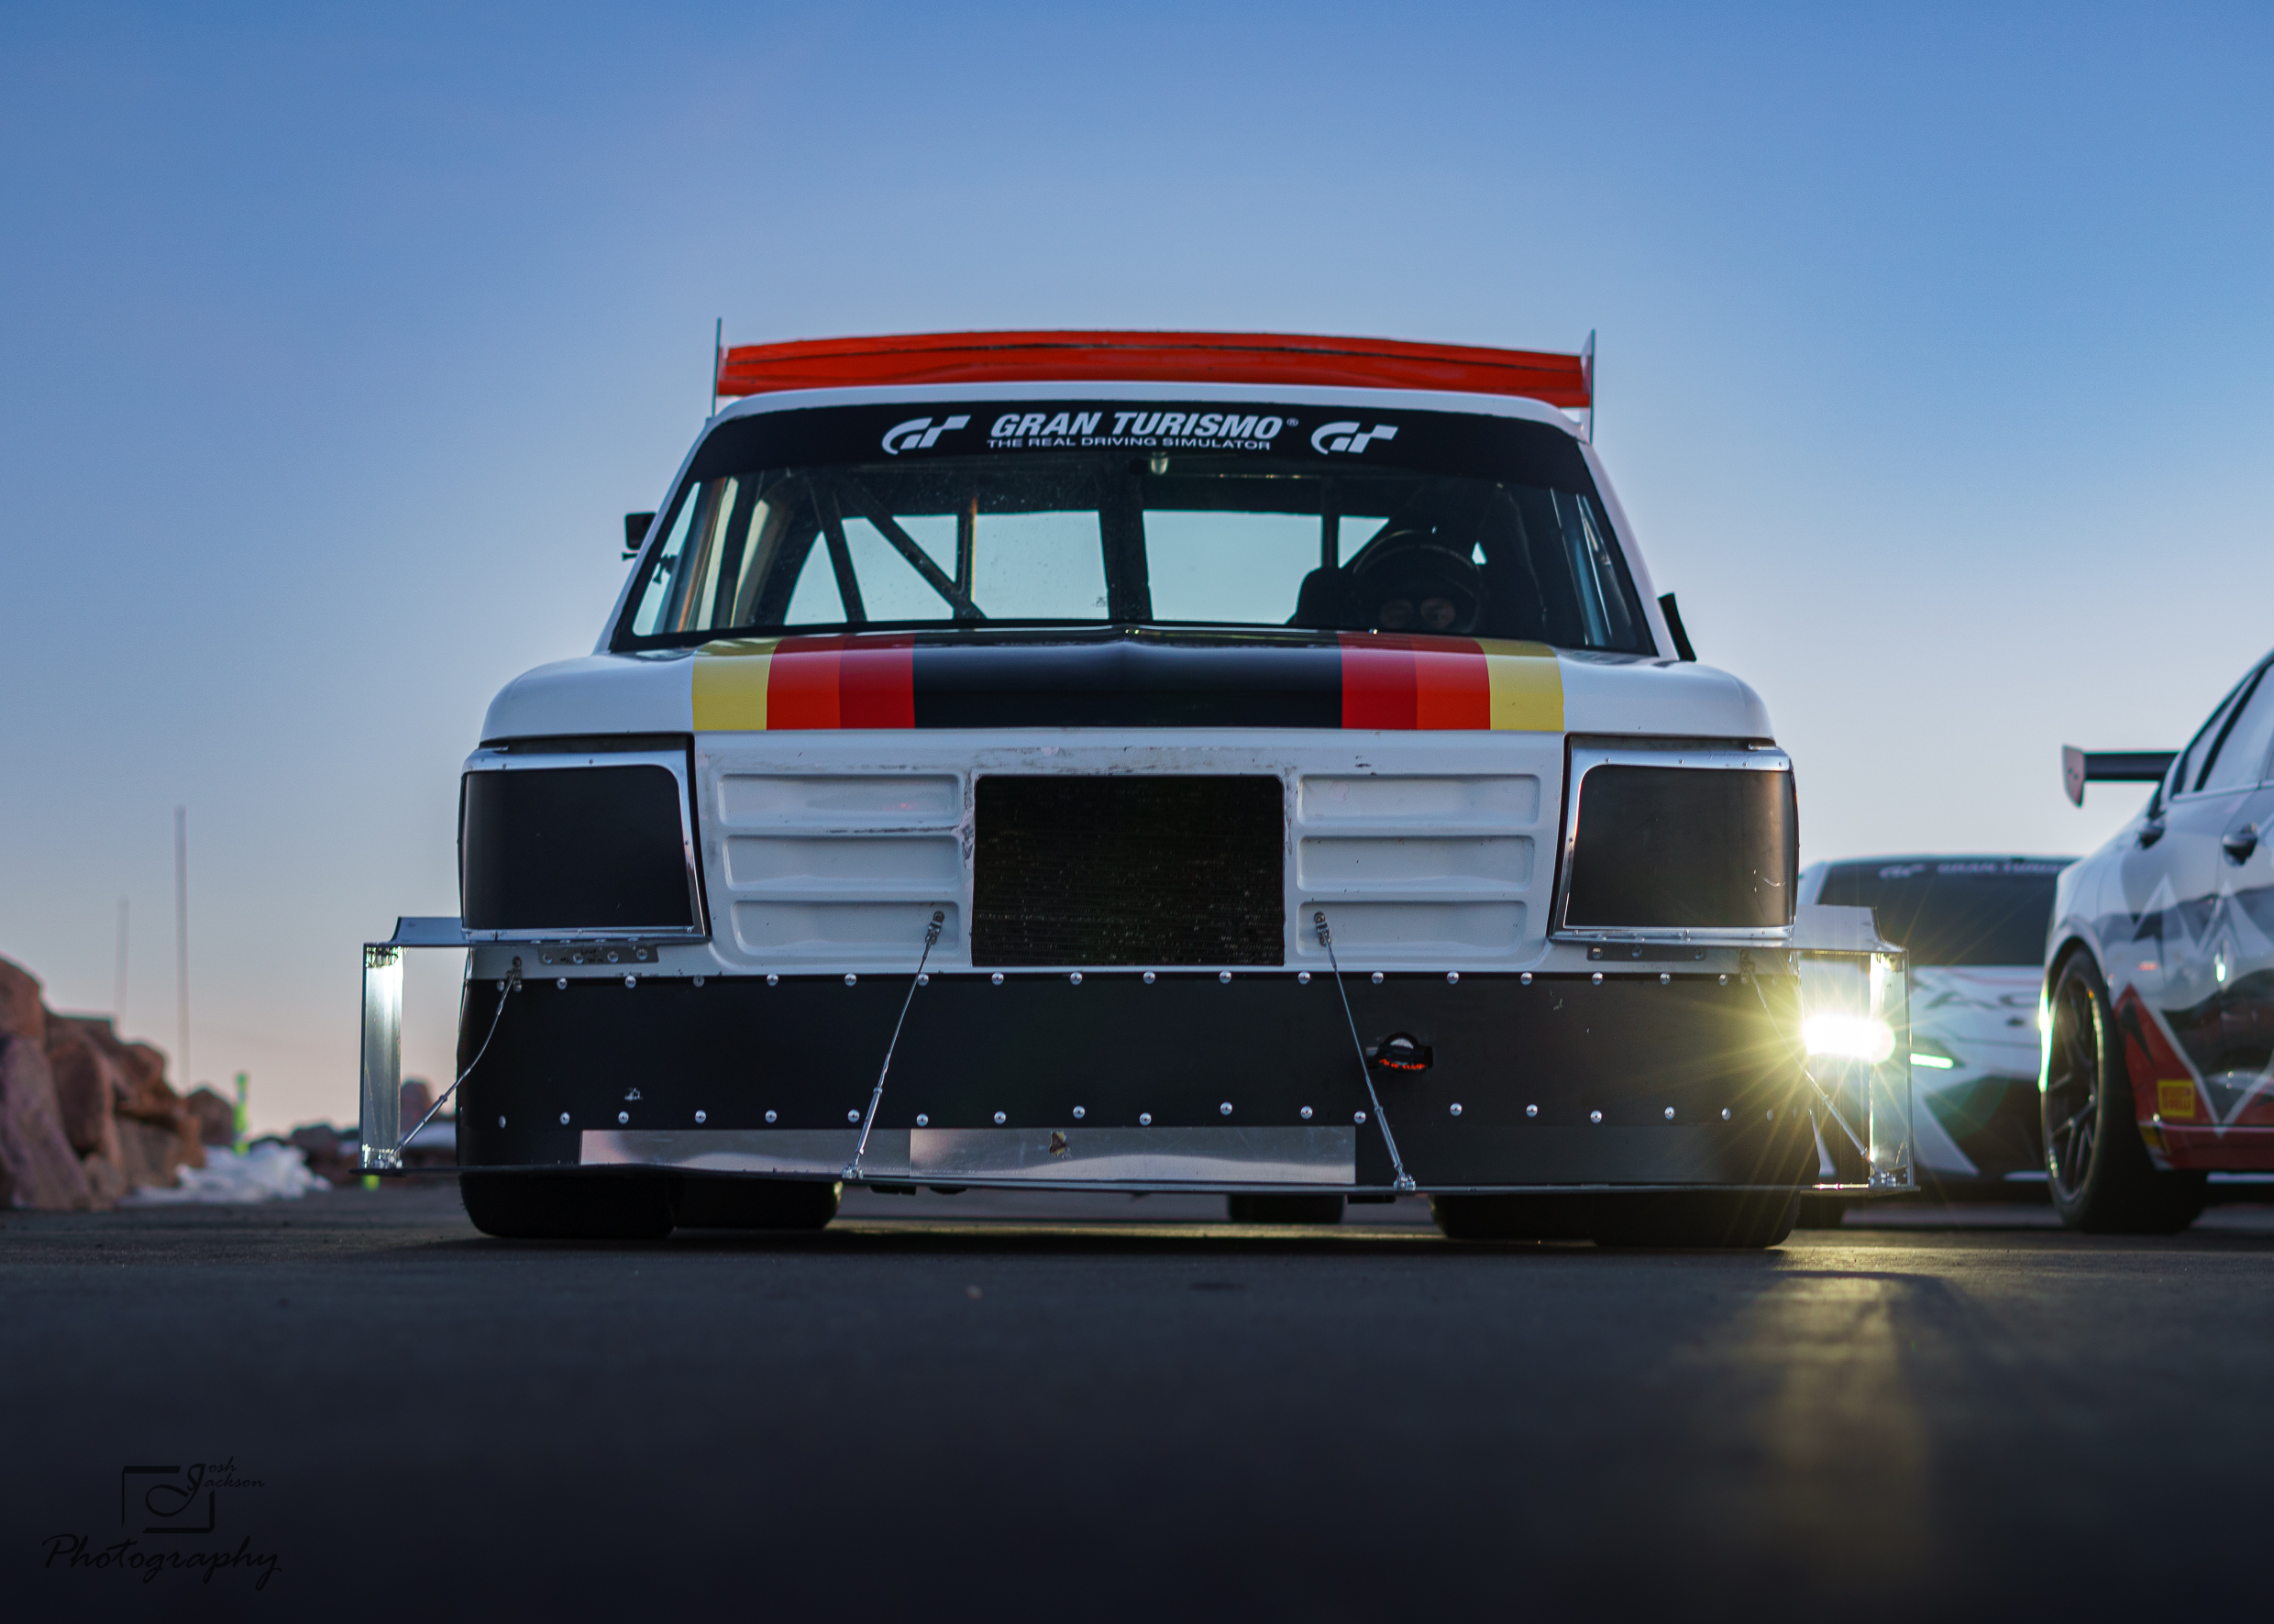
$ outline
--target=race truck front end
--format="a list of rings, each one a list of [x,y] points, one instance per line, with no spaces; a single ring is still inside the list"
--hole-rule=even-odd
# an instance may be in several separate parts
[[[1000,336],[733,351],[725,375],[751,396],[710,422],[657,515],[599,650],[523,677],[497,699],[463,779],[460,919],[413,924],[366,951],[365,1165],[391,1166],[400,952],[422,944],[468,946],[456,1132],[469,1212],[492,1233],[584,1234],[827,1222],[843,1186],[1220,1191],[1249,1219],[1332,1217],[1342,1201],[1424,1192],[1449,1233],[1756,1246],[1783,1238],[1799,1190],[1910,1188],[1904,962],[1860,911],[1794,909],[1798,821],[1792,768],[1749,688],[1685,657],[1592,449],[1562,410],[1587,384],[1577,359],[1436,350],[1435,389],[1413,389],[1416,348],[1206,336]]]

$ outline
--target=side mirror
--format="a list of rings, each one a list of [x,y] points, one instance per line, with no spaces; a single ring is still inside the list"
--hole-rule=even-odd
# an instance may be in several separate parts
[[[2178,753],[2174,751],[2147,751],[2088,753],[2074,746],[2063,746],[2062,767],[2065,793],[2073,803],[2081,807],[2087,782],[2160,782]]]
[[[1678,661],[1695,663],[1696,657],[1686,633],[1677,604],[1675,593],[1668,592],[1660,597],[1659,603],[1674,646]]]
[[[628,559],[637,555],[657,515],[652,512],[624,514],[624,557]]]

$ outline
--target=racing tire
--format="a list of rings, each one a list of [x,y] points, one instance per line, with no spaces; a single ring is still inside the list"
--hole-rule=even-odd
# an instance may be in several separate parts
[[[789,1180],[750,1177],[689,1177],[680,1191],[678,1222],[688,1229],[817,1231],[826,1226],[838,1212],[843,1185],[834,1181]]]
[[[1842,1227],[1849,1203],[1846,1198],[1832,1196],[1804,1196],[1799,1199],[1794,1224],[1795,1228],[1809,1230],[1829,1230]]]
[[[2050,1002],[2050,1034],[2040,1105],[2049,1199],[2066,1226],[2083,1232],[2111,1234],[2169,1234],[2189,1228],[2206,1205],[2206,1176],[2157,1170],[2141,1134],[2104,980],[2090,955],[2079,950],[2063,962]]]
[[[1232,1194],[1226,1197],[1228,1221],[1239,1224],[1289,1225],[1329,1225],[1340,1223],[1344,1217],[1344,1199],[1341,1194]]]
[[[667,1177],[634,1177],[568,1174],[465,1173],[459,1178],[462,1203],[470,1220],[481,1232],[504,1239],[661,1240],[669,1235],[676,1222],[674,1181]]]
[[[1591,1234],[1597,1246],[1608,1249],[1696,1250],[1761,1250],[1782,1243],[1794,1229],[1800,1199],[1794,1192],[1657,1192],[1596,1199]]]
[[[1592,1230],[1590,1203],[1582,1197],[1546,1195],[1434,1195],[1430,1198],[1431,1219],[1449,1239],[1466,1241],[1539,1241],[1590,1239]]]

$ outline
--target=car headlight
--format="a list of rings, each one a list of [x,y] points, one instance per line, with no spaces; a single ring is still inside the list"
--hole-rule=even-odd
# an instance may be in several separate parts
[[[466,930],[517,935],[679,934],[700,931],[684,748],[571,754],[536,741],[483,749],[469,761],[462,781],[460,842],[461,911]]]
[[[1783,930],[1793,922],[1797,870],[1797,817],[1790,760],[1781,751],[1660,749],[1608,746],[1573,748],[1573,806],[1567,821],[1564,893],[1558,917],[1559,929],[1583,934],[1649,931],[1756,934]]]
[[[1888,1022],[1867,1015],[1825,1013],[1809,1016],[1803,1024],[1804,1043],[1810,1056],[1831,1056],[1860,1060],[1874,1066],[1887,1060],[1894,1050],[1894,1034]]]

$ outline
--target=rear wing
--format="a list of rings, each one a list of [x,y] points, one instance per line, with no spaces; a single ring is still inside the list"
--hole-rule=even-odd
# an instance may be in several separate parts
[[[806,340],[721,348],[714,378],[717,397],[745,396],[780,391],[855,386],[1018,382],[1218,382],[1439,391],[1525,397],[1551,406],[1591,411],[1595,401],[1593,340],[1577,355],[1319,336],[1176,331],[1070,330],[970,332]]]
[[[2062,753],[2064,791],[2074,805],[2081,806],[2088,782],[2159,782],[2178,753],[2173,751],[2088,752],[2065,745]]]

